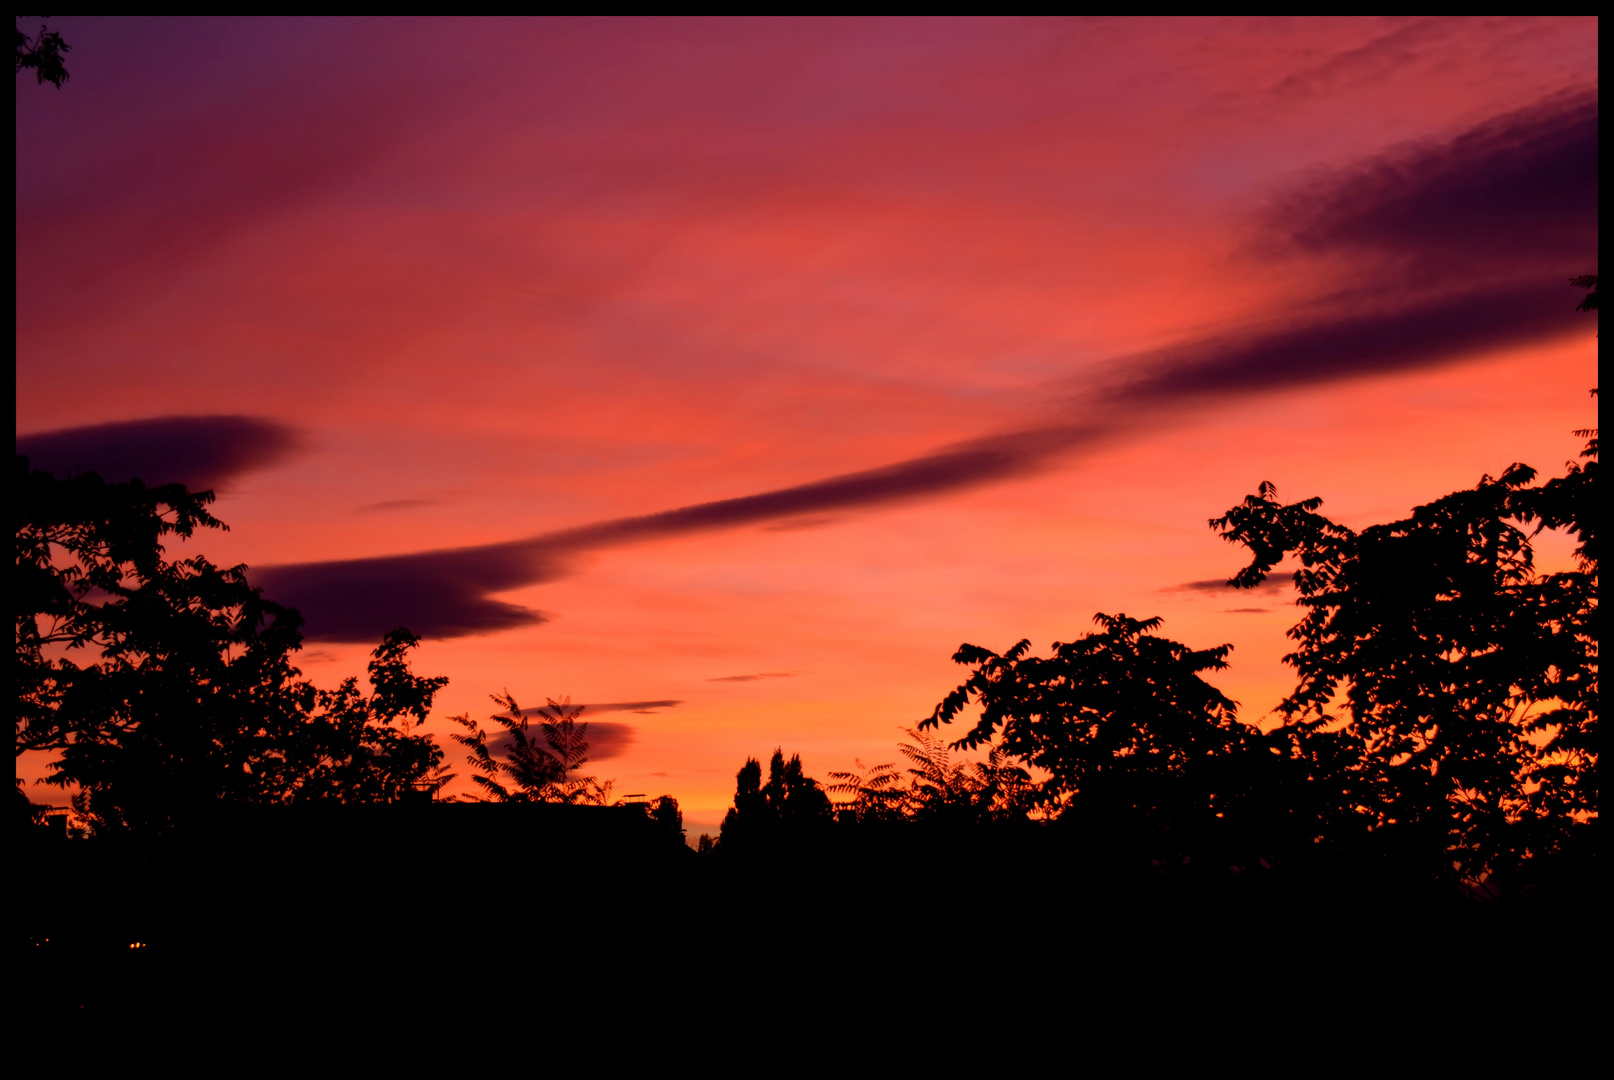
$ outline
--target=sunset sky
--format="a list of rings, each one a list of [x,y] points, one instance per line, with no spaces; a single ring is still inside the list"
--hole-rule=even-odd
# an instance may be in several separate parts
[[[17,434],[43,466],[216,487],[228,534],[208,533],[182,550],[233,564],[309,618],[302,670],[322,686],[360,672],[380,634],[401,623],[424,636],[415,670],[450,677],[429,729],[507,689],[525,705],[564,695],[594,707],[597,772],[620,792],[677,795],[692,835],[716,829],[744,757],[799,751],[810,774],[895,759],[894,743],[964,676],[949,659],[959,644],[1047,646],[1091,630],[1094,612],[1165,617],[1164,634],[1197,647],[1233,642],[1232,668],[1215,679],[1259,723],[1290,685],[1280,659],[1296,612],[1286,587],[1239,594],[1209,585],[1243,564],[1205,525],[1267,479],[1353,528],[1387,520],[1519,460],[1556,475],[1595,422],[1596,327],[1566,279],[1597,270],[1597,22],[1593,20],[50,20],[72,48],[62,89],[17,76]],[[1541,564],[1566,564],[1569,544],[1545,536]]]

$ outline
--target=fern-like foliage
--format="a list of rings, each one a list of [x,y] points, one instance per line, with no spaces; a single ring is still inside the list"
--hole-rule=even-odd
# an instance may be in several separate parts
[[[497,729],[490,745],[489,730],[466,714],[449,718],[468,732],[450,736],[469,751],[466,758],[474,771],[470,778],[488,802],[553,802],[580,805],[606,805],[614,782],[579,774],[578,770],[588,761],[587,722],[577,722],[584,706],[573,706],[568,697],[547,700],[547,706],[533,711],[542,719],[536,731],[514,697],[507,691],[489,696],[503,709],[488,719]]]
[[[849,797],[836,807],[852,811],[859,820],[884,820],[905,817],[908,809],[908,793],[902,782],[902,778],[894,762],[867,767],[860,759],[855,759],[856,771],[833,771],[829,773],[832,783],[826,786],[829,792]]]
[[[839,806],[852,811],[859,821],[913,820],[944,816],[957,820],[991,821],[1023,818],[1035,808],[1037,791],[1027,771],[1019,766],[1002,747],[993,746],[986,761],[956,762],[945,739],[924,729],[902,728],[912,742],[899,742],[898,750],[911,766],[900,771],[895,763],[867,766],[858,758],[855,771],[831,772],[830,792],[847,798]]]
[[[1587,293],[1575,310],[1593,312],[1598,310],[1598,275],[1592,274],[1590,275],[1581,275],[1570,279],[1570,286],[1588,291]]]
[[[952,763],[946,742],[928,731],[904,729],[914,742],[899,742],[898,751],[913,764],[907,771],[912,778],[911,792],[918,808],[936,810],[969,800],[971,779],[964,766]]]

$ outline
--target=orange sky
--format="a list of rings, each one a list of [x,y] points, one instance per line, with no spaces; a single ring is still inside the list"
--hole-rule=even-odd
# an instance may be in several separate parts
[[[1353,527],[1387,519],[1519,459],[1552,474],[1580,448],[1569,430],[1594,424],[1595,330],[1563,279],[1596,270],[1596,20],[997,21],[134,21],[52,19],[73,47],[63,90],[18,79],[18,436],[155,417],[244,415],[286,432],[293,448],[222,475],[217,512],[233,529],[193,545],[212,559],[260,567],[291,596],[302,565],[448,549],[473,578],[491,545],[535,538],[544,568],[454,600],[478,611],[510,604],[547,615],[503,630],[461,625],[427,637],[416,670],[451,677],[431,726],[507,687],[521,702],[677,703],[611,714],[614,745],[597,769],[621,791],[676,794],[695,833],[719,820],[744,756],[799,750],[811,774],[894,757],[893,742],[960,680],[953,649],[1074,638],[1098,611],[1165,616],[1164,633],[1198,647],[1234,642],[1233,668],[1217,680],[1257,720],[1283,695],[1286,598],[1179,589],[1241,565],[1204,525],[1267,478]],[[322,685],[362,670],[370,644],[310,640],[302,667]],[[551,533],[691,507],[683,522],[555,546]],[[991,467],[918,485],[908,464],[985,448]],[[748,498],[890,466],[858,490]],[[696,504],[741,499],[739,517],[714,524]]]

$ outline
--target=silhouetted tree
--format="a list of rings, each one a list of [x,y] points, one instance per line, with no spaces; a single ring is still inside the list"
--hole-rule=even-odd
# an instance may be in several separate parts
[[[1410,518],[1357,533],[1318,514],[1319,498],[1284,505],[1270,483],[1210,524],[1251,551],[1252,561],[1229,584],[1253,588],[1286,555],[1302,562],[1294,578],[1306,616],[1290,633],[1300,685],[1278,708],[1286,724],[1269,734],[1237,722],[1234,704],[1199,675],[1224,667],[1229,646],[1197,651],[1150,634],[1160,622],[1099,615],[1104,632],[1056,646],[1051,658],[1030,657],[1026,640],[1002,655],[966,644],[954,658],[977,669],[920,727],[932,729],[979,701],[982,717],[955,746],[977,747],[1001,735],[1001,750],[1050,773],[1037,796],[1066,822],[1084,823],[1128,843],[1216,853],[1346,856],[1429,881],[1484,878],[1495,872],[1528,872],[1568,852],[1589,853],[1597,813],[1597,430],[1592,428],[1582,458],[1562,477],[1534,487],[1535,472],[1522,464],[1415,510]],[[918,767],[907,805],[949,805],[963,787],[944,758],[927,744],[904,749]],[[1577,570],[1541,575],[1534,569],[1529,524],[1575,534]],[[839,787],[867,806],[891,805],[894,773],[888,765],[866,777],[838,773]],[[1580,309],[1597,310],[1595,274],[1572,281],[1589,292]]]
[[[48,25],[42,20],[37,34],[31,36],[22,29],[19,21],[16,27],[16,73],[31,69],[35,70],[39,85],[49,81],[58,88],[70,77],[65,68],[64,55],[72,49],[58,33],[49,30]]]
[[[910,729],[908,733],[915,741],[898,743],[898,752],[911,763],[906,771],[910,777],[910,814],[929,816],[953,816],[963,809],[966,813],[973,808],[973,786],[965,764],[953,762],[945,741],[928,731]]]
[[[770,761],[768,783],[762,784],[760,762],[750,757],[737,773],[735,799],[721,826],[720,843],[728,851],[747,848],[776,838],[801,836],[832,820],[832,808],[827,795],[817,781],[805,775],[798,753],[785,760],[781,749],[776,749]]]
[[[651,818],[662,829],[683,839],[685,833],[681,811],[677,799],[670,795],[663,795],[656,800],[651,811]]]
[[[389,633],[368,666],[375,692],[363,695],[352,677],[334,691],[317,690],[270,649],[208,664],[211,641],[196,650],[203,662],[170,653],[138,666],[116,659],[90,668],[89,695],[107,719],[93,731],[80,731],[53,767],[49,783],[78,788],[72,803],[97,831],[156,830],[194,817],[221,803],[289,804],[322,801],[393,802],[426,783],[443,752],[428,735],[414,733],[446,678],[419,678],[410,673],[404,653],[418,643],[406,630]]]
[[[736,791],[732,806],[727,812],[720,827],[719,842],[725,843],[731,851],[738,845],[747,845],[766,832],[768,825],[767,801],[761,790],[761,765],[756,759],[748,757],[736,774]]]
[[[410,674],[405,655],[417,640],[404,629],[388,634],[369,667],[375,693],[363,696],[352,679],[336,691],[318,691],[290,662],[301,641],[299,614],[268,601],[248,583],[244,567],[218,568],[202,557],[168,561],[161,547],[165,538],[190,536],[198,527],[225,528],[205,510],[213,495],[176,485],[106,484],[92,473],[59,481],[18,457],[13,508],[16,540],[14,677],[18,690],[16,750],[59,750],[48,782],[77,790],[73,803],[98,831],[160,830],[223,802],[282,803],[313,800],[386,801],[420,784],[442,758],[430,736],[415,734],[444,678],[422,679]]]
[[[108,484],[92,473],[61,480],[30,467],[27,457],[16,457],[12,508],[17,557],[11,590],[16,634],[12,676],[18,697],[15,725],[15,752],[61,749],[78,730],[101,723],[102,717],[63,706],[68,695],[83,674],[73,658],[103,648],[116,648],[127,629],[103,600],[117,601],[145,581],[160,581],[174,573],[161,559],[165,537],[189,538],[198,527],[226,529],[206,508],[213,498],[210,492],[192,493],[177,484],[148,489],[142,483]],[[281,611],[270,604],[262,610],[278,624]]]
[[[570,698],[547,699],[547,705],[537,710],[543,742],[534,737],[528,718],[508,691],[490,697],[505,710],[489,719],[503,729],[502,738],[489,745],[488,732],[466,714],[449,718],[469,731],[450,736],[471,751],[466,759],[479,774],[470,777],[492,802],[550,802],[587,805],[606,805],[613,783],[578,773],[588,759],[587,722],[577,723],[584,707],[570,705]],[[505,743],[502,759],[494,754],[498,741]]]
[[[1011,762],[1009,753],[1001,746],[991,746],[986,762],[953,762],[946,742],[930,730],[904,729],[913,742],[898,742],[898,750],[911,764],[907,771],[910,777],[908,813],[915,818],[944,817],[975,823],[1024,817],[1034,804],[1035,794],[1028,772]]]
[[[781,822],[793,822],[821,820],[829,816],[830,809],[829,800],[819,784],[805,775],[799,754],[793,754],[787,761],[777,747],[770,760],[769,780],[762,790],[769,818]]]
[[[1018,804],[1034,803],[1066,824],[1082,826],[1135,857],[1217,850],[1216,859],[1242,860],[1255,857],[1266,843],[1262,789],[1275,783],[1266,737],[1256,728],[1237,721],[1235,703],[1199,675],[1225,668],[1230,645],[1200,651],[1153,634],[1162,620],[1095,615],[1103,631],[1054,645],[1051,657],[1029,656],[1030,642],[1023,640],[1002,655],[966,643],[953,659],[976,670],[919,725],[923,731],[951,721],[973,702],[981,704],[980,720],[953,746],[973,748],[999,740],[998,751],[1049,773],[1035,789],[1012,795]]]
[[[449,682],[447,677],[418,677],[410,671],[407,653],[418,646],[420,639],[405,629],[391,631],[374,651],[366,670],[373,691],[367,696],[359,691],[357,679],[349,677],[334,691],[315,690],[315,706],[293,730],[306,745],[301,761],[290,747],[276,756],[291,765],[285,780],[292,802],[320,799],[354,802],[393,802],[402,792],[434,790],[453,777],[436,770],[444,755],[431,736],[410,733],[425,722],[436,693]]]
[[[1354,815],[1383,848],[1419,851],[1429,874],[1477,880],[1496,872],[1521,872],[1576,845],[1597,814],[1597,654],[1596,433],[1592,430],[1584,467],[1571,462],[1568,475],[1533,488],[1534,470],[1517,463],[1495,478],[1416,508],[1409,518],[1355,532],[1318,514],[1319,498],[1284,505],[1270,482],[1211,524],[1226,539],[1249,548],[1252,559],[1230,584],[1253,588],[1286,555],[1300,559],[1294,580],[1307,615],[1288,634],[1299,646],[1284,659],[1299,675],[1299,685],[1280,705],[1294,757],[1333,762],[1339,814]],[[1535,571],[1529,524],[1570,530],[1578,539],[1576,570],[1544,575]]]
[[[1040,797],[1057,802],[1115,772],[1180,770],[1197,753],[1215,752],[1236,736],[1236,704],[1198,676],[1203,671],[1225,669],[1230,644],[1199,651],[1150,633],[1161,625],[1159,617],[1142,620],[1099,614],[1093,620],[1105,629],[1066,643],[1055,643],[1049,659],[1029,655],[1030,641],[1023,639],[1002,655],[967,643],[954,654],[954,662],[976,668],[970,678],[945,698],[919,726],[922,731],[950,722],[974,701],[983,707],[979,720],[955,745],[972,749],[991,742],[1000,730],[1004,750],[1052,774]]]

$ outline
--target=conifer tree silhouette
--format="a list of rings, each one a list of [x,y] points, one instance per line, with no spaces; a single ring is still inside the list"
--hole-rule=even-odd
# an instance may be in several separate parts
[[[749,850],[784,837],[800,837],[832,819],[832,809],[828,796],[818,782],[805,775],[799,754],[794,754],[787,760],[779,747],[771,757],[767,784],[762,783],[760,762],[749,757],[736,775],[736,792],[733,805],[723,819],[718,844],[729,852]]]

